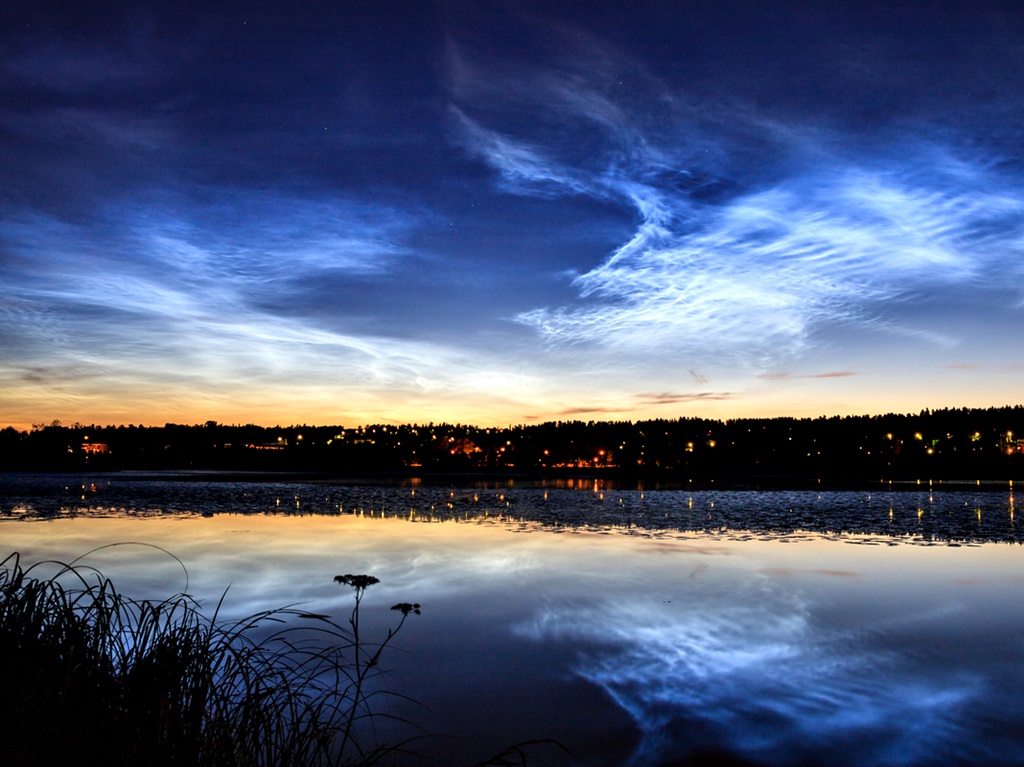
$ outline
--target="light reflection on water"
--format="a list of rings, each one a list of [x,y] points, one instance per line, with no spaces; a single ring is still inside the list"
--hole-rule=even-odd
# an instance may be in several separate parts
[[[893,490],[887,485],[876,491],[698,491],[676,490],[645,491],[613,488],[597,482],[482,482],[470,488],[427,486],[413,479],[390,485],[276,482],[174,481],[134,480],[119,475],[71,476],[0,475],[0,518],[43,518],[217,514],[221,513],[340,514],[399,517],[421,522],[479,519],[536,523],[554,529],[628,530],[645,535],[695,530],[738,537],[749,535],[792,538],[797,532],[879,535],[888,543],[1007,542],[1024,543],[1024,530],[1017,527],[1012,489],[975,488],[936,491],[928,488]]]
[[[34,492],[28,481],[4,485],[3,511],[24,508],[0,524],[5,551],[21,551],[28,560],[69,559],[114,540],[161,545],[186,563],[192,592],[210,606],[230,586],[224,610],[232,617],[295,602],[342,617],[351,597],[330,581],[340,572],[368,572],[382,579],[367,596],[367,629],[384,630],[391,619],[385,607],[399,601],[420,602],[425,612],[405,628],[392,661],[395,687],[426,706],[405,711],[431,731],[453,734],[430,751],[443,762],[470,764],[517,740],[549,736],[563,740],[574,752],[566,764],[670,764],[698,751],[726,751],[757,763],[854,765],[1007,764],[1024,762],[1024,684],[1024,565],[1017,545],[990,542],[1014,536],[1005,494],[973,493],[867,495],[801,493],[631,494],[558,489],[389,487],[238,483],[123,483],[102,478],[88,481],[85,502],[69,504],[63,478]],[[147,546],[122,546],[100,550],[85,559],[140,596],[165,596],[186,586],[176,561]],[[888,529],[890,507],[898,524]]]

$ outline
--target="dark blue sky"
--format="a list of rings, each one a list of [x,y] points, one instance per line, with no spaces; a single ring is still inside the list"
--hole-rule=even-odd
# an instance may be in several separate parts
[[[0,8],[0,387],[0,421],[21,426],[51,418],[104,422],[224,421],[358,423],[384,420],[513,423],[544,419],[857,413],[1019,402],[1024,373],[1022,294],[1024,235],[1024,7],[1019,3],[765,3],[757,2],[519,3],[15,3]]]

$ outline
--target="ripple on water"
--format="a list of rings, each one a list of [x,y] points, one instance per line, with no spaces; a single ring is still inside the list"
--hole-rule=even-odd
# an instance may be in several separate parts
[[[985,542],[1024,542],[1024,533],[1015,525],[1013,499],[1006,492],[979,488],[968,491],[748,491],[734,490],[696,491],[674,490],[618,491],[611,503],[603,493],[594,490],[515,487],[494,490],[454,487],[410,487],[397,483],[376,485],[311,482],[273,482],[136,479],[115,475],[12,475],[0,476],[0,518],[32,520],[72,517],[179,516],[230,513],[301,515],[357,514],[373,517],[402,517],[414,522],[470,522],[499,525],[528,532],[533,524],[555,532],[580,530],[651,537],[690,531],[739,541],[753,539],[800,540],[808,536],[858,536],[846,542],[857,545],[972,545]]]

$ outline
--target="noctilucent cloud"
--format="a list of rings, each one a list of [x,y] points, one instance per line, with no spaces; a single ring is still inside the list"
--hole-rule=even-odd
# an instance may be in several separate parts
[[[633,2],[299,2],[13,2],[0,9],[0,422],[24,428],[39,421],[330,423],[458,421],[490,426],[561,419],[628,420],[656,417],[806,416],[1018,404],[1024,380],[1024,9],[1019,2]]]

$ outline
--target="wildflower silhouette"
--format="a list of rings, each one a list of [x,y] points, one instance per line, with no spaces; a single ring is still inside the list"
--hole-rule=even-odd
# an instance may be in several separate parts
[[[378,578],[370,575],[360,574],[361,575],[346,574],[335,576],[334,582],[351,586],[357,589],[358,594],[370,586],[380,582]]]
[[[348,712],[348,720],[341,746],[341,753],[345,752],[355,731],[356,719],[363,716],[373,718],[369,706],[369,700],[373,693],[365,694],[365,684],[378,663],[381,655],[391,640],[404,624],[410,613],[420,615],[420,604],[401,603],[391,608],[400,612],[402,616],[397,626],[388,630],[386,638],[374,648],[364,647],[360,637],[359,621],[360,605],[367,588],[380,582],[375,576],[364,574],[352,574],[336,575],[333,582],[353,587],[355,591],[355,603],[349,618],[352,638],[352,648],[354,656],[350,678],[353,691],[353,703]]]

